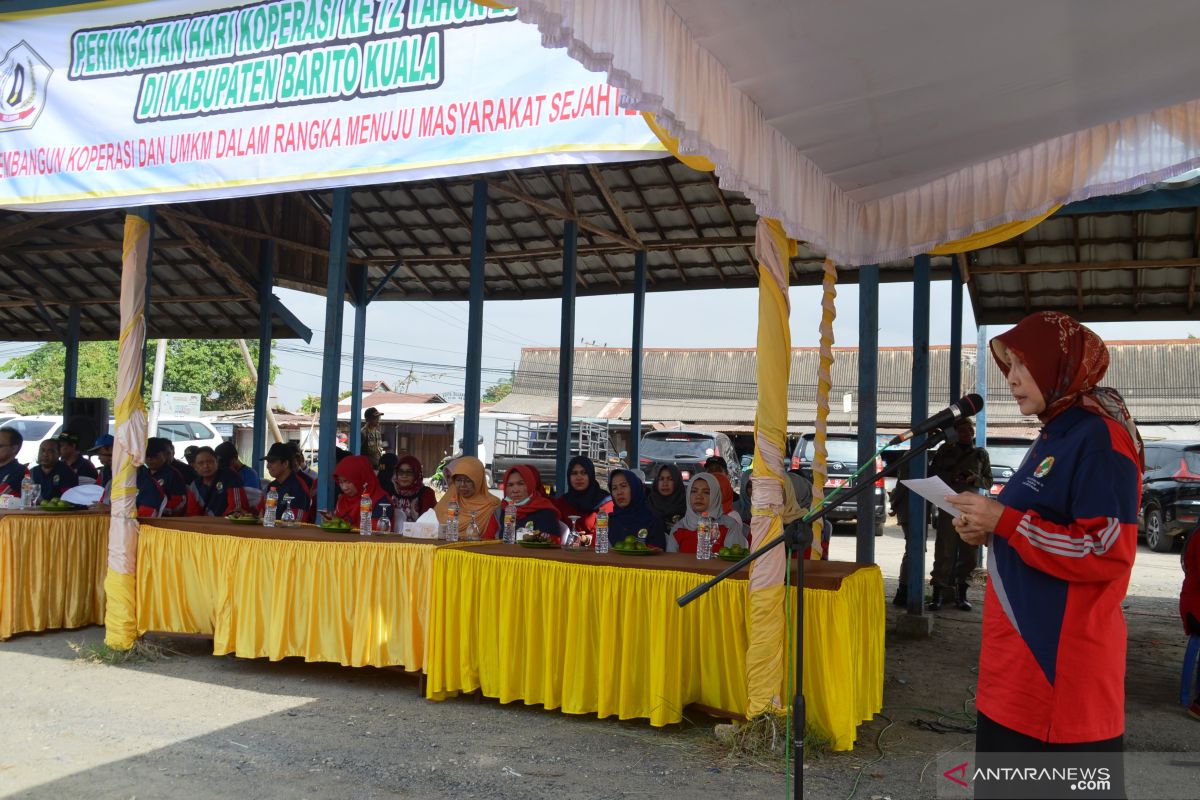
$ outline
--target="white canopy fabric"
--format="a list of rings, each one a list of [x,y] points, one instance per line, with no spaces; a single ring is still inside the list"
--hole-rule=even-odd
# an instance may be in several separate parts
[[[1190,0],[1049,0],[984,4],[931,0],[516,0],[520,19],[538,26],[545,46],[566,47],[571,56],[621,89],[627,106],[654,113],[685,151],[713,160],[722,187],[747,194],[762,216],[779,218],[789,236],[808,241],[841,263],[858,265],[904,258],[999,224],[1034,217],[1057,204],[1131,190],[1200,166],[1200,52],[1192,41],[1200,22],[1200,5]]]

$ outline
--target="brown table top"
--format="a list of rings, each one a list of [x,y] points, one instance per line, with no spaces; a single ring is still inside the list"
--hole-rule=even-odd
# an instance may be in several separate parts
[[[58,516],[80,516],[84,517],[99,516],[109,516],[107,509],[94,509],[90,508],[64,511],[35,509],[0,509],[0,519],[12,516],[30,516],[35,517]]]
[[[402,543],[432,545],[447,544],[438,540],[422,539],[391,535],[360,536],[357,531],[344,533],[326,531],[314,525],[304,525],[292,528],[265,528],[260,525],[237,524],[220,517],[174,517],[167,518],[141,519],[141,524],[160,528],[200,533],[270,540],[350,543]]]
[[[560,562],[659,570],[675,570],[707,576],[715,576],[734,563],[719,559],[697,560],[694,554],[668,553],[646,556],[627,556],[614,551],[601,555],[591,550],[569,551],[558,548],[535,548],[499,544],[471,550],[472,553],[507,557],[540,559]],[[850,562],[824,561],[806,561],[804,565],[805,588],[836,590],[840,588],[842,580],[856,571],[873,565]],[[733,579],[748,580],[749,570],[744,568],[731,575]]]

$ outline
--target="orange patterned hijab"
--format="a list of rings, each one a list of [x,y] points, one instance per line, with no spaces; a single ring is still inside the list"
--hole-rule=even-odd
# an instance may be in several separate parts
[[[1109,353],[1103,341],[1096,333],[1068,315],[1058,312],[1038,312],[1023,319],[1018,325],[990,341],[993,356],[1003,375],[1008,376],[1010,352],[1028,368],[1046,403],[1046,407],[1038,416],[1045,424],[1069,408],[1078,405],[1093,413],[1113,419],[1129,433],[1139,457],[1139,466],[1144,468],[1143,442],[1121,396],[1115,389],[1097,386],[1109,367]]]

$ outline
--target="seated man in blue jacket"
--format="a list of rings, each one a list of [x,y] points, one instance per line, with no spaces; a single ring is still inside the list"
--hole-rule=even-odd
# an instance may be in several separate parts
[[[41,488],[40,500],[59,499],[63,492],[78,485],[77,475],[60,459],[58,441],[49,438],[41,443],[38,453],[38,463],[28,471],[35,485]]]

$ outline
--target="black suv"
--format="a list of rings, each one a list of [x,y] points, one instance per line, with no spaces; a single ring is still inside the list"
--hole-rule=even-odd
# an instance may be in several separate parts
[[[1152,442],[1145,445],[1146,468],[1142,480],[1142,496],[1139,530],[1144,533],[1147,546],[1155,552],[1166,552],[1170,550],[1175,539],[1195,527],[1200,517],[1200,443],[1174,442]]]
[[[735,489],[739,486],[741,463],[729,437],[723,433],[700,430],[662,430],[646,433],[641,440],[639,447],[639,465],[649,484],[654,482],[662,466],[669,463],[674,464],[681,470],[684,480],[688,480],[695,474],[704,470],[704,461],[712,455],[722,456],[726,461],[731,483]]]
[[[857,434],[853,432],[828,432],[826,437],[828,474],[825,485],[826,496],[845,484],[857,469],[858,449]],[[814,444],[814,433],[805,433],[799,438],[793,453],[791,467],[811,481]],[[875,508],[875,536],[882,536],[887,512],[883,478],[879,479],[874,486]],[[857,520],[857,497],[847,503],[832,510],[827,518],[833,521]],[[882,463],[878,458],[873,472],[881,468]]]

